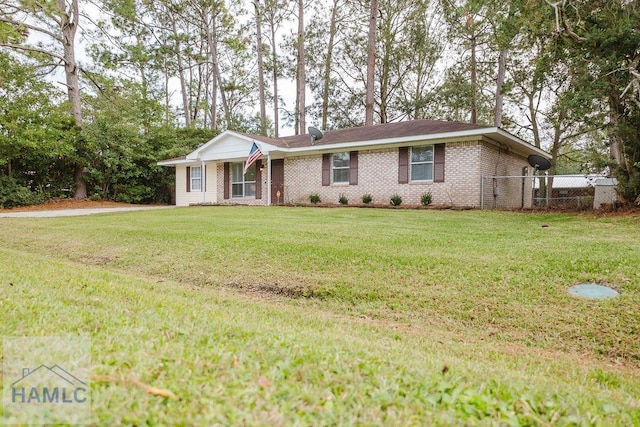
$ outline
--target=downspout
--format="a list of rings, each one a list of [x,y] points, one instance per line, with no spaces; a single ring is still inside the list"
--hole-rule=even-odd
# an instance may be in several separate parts
[[[270,153],[268,153],[267,156],[267,206],[271,205],[271,161]]]

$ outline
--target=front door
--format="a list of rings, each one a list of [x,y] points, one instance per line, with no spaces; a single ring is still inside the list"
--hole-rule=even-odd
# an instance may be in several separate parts
[[[282,205],[284,202],[284,159],[277,159],[271,161],[271,204],[276,205]]]

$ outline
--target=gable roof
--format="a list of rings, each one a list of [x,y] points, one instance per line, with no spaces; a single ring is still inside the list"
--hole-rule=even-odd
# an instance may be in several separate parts
[[[370,147],[396,146],[427,141],[437,141],[442,142],[471,139],[489,138],[523,155],[536,154],[551,158],[548,153],[497,127],[458,122],[422,119],[418,120],[381,124],[370,126],[331,130],[324,133],[322,139],[313,141],[309,134],[291,136],[275,138],[228,130],[199,147],[183,159],[165,160],[157,164],[167,166],[200,159],[204,153],[214,149],[216,145],[232,138],[245,144],[250,144],[255,141],[262,145],[261,150],[266,154],[271,151],[286,153],[306,153],[331,150]]]

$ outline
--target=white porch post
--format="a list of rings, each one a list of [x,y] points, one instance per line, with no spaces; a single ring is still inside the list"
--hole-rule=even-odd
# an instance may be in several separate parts
[[[270,154],[271,153],[267,154],[267,206],[271,205],[271,160]]]
[[[202,200],[202,204],[206,203],[206,166],[204,160],[202,160],[201,163],[201,182]]]

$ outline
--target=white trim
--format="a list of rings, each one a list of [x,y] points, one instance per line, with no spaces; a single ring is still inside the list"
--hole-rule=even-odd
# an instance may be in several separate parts
[[[183,159],[180,159],[176,160],[166,160],[160,161],[156,163],[158,166],[174,166],[178,165],[187,164],[186,165],[195,163],[191,160]]]
[[[410,147],[409,154],[409,183],[424,183],[433,182],[434,169],[435,163],[435,150],[433,144],[429,144],[422,146],[414,146]],[[413,180],[413,168],[414,164],[417,165],[424,165],[431,164],[431,178],[423,180]],[[414,148],[424,148],[429,146],[431,149],[431,161],[413,162],[413,152]]]
[[[345,152],[337,152],[331,154],[331,185],[349,185],[350,181],[350,168],[351,170],[350,164],[351,154],[349,150]],[[347,154],[347,166],[335,167],[335,156],[338,154]],[[336,170],[346,170],[347,172],[345,181],[335,181],[335,174]]]

